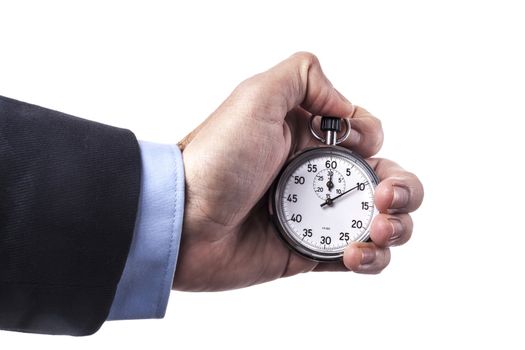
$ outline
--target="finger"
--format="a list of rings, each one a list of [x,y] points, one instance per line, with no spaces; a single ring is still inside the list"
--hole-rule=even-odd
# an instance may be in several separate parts
[[[395,163],[389,160],[379,159],[369,159],[368,162],[374,169],[381,180],[375,191],[375,205],[381,213],[407,213],[412,212],[418,208],[421,204],[424,196],[424,190],[422,185],[417,176],[405,170]]]
[[[341,143],[340,145],[354,150],[362,156],[366,158],[373,156],[379,151],[383,143],[384,137],[381,121],[365,109],[359,106],[354,106],[354,112],[350,119],[351,127],[351,131],[348,139]]]
[[[380,272],[389,264],[391,255],[389,248],[383,248],[377,247],[374,243],[364,242],[359,243],[354,243],[345,250],[343,258],[344,265],[350,270],[358,273],[371,274],[376,274]]]
[[[370,238],[378,247],[388,247],[400,245],[405,243],[410,239],[413,229],[413,223],[410,215],[406,214],[388,215],[390,214],[380,214],[375,217],[372,223],[370,231]]]
[[[354,111],[352,104],[339,93],[332,85],[323,72],[317,57],[310,53],[301,52],[294,55],[267,71],[251,78],[242,83],[237,87],[232,95],[233,98],[243,102],[247,110],[246,114],[258,120],[281,123],[288,112],[299,105],[311,114],[330,115],[345,117],[350,117]]]

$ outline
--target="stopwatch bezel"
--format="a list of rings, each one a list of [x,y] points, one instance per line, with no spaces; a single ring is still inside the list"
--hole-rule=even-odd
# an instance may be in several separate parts
[[[270,216],[274,225],[277,229],[280,238],[295,252],[308,259],[318,262],[329,262],[341,260],[344,252],[344,248],[331,252],[315,250],[302,244],[296,238],[294,233],[289,232],[285,223],[284,214],[280,199],[289,176],[296,171],[299,166],[310,159],[332,154],[347,158],[356,163],[363,171],[368,178],[373,187],[373,193],[380,180],[370,165],[358,154],[340,146],[321,146],[317,147],[308,148],[295,154],[285,165],[280,172],[273,184],[270,192],[269,207]],[[367,229],[357,242],[361,242],[369,240],[371,222]],[[377,215],[377,209],[374,203],[372,219]]]

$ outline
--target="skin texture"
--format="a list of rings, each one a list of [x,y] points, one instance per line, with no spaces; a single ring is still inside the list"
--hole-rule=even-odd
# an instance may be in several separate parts
[[[409,213],[420,207],[423,197],[423,188],[417,177],[388,160],[371,158],[367,160],[381,179],[375,195],[376,205],[381,213],[374,219],[371,229],[372,242],[351,244],[345,251],[342,262],[319,263],[308,260],[290,251],[279,238],[268,214],[268,190],[286,161],[294,154],[308,147],[319,145],[308,131],[308,118],[312,115],[332,115],[351,118],[352,131],[348,140],[340,145],[352,149],[369,158],[379,151],[383,141],[383,133],[380,121],[364,109],[353,105],[336,90],[324,75],[316,57],[309,53],[297,53],[266,72],[257,75],[241,83],[213,114],[179,143],[183,153],[186,181],[186,201],[183,230],[177,268],[173,285],[173,289],[191,291],[215,291],[239,288],[309,271],[352,271],[360,273],[380,273],[390,262],[390,247],[407,242],[411,235],[413,226]]]

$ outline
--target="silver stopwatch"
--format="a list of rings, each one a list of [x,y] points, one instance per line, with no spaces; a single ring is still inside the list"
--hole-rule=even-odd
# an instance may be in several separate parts
[[[341,129],[341,119],[334,117],[322,117],[320,128],[325,133],[324,137],[317,134],[313,125],[313,115],[310,121],[310,129],[314,137],[325,144],[320,147],[307,149],[292,158],[282,171],[272,188],[270,202],[270,213],[283,239],[296,252],[310,259],[318,261],[332,261],[341,259],[344,249],[353,242],[368,241],[372,221],[378,212],[374,203],[375,188],[379,181],[372,168],[357,154],[336,144],[345,140],[350,133],[350,122],[345,118],[346,130],[344,135],[338,138],[337,134]]]

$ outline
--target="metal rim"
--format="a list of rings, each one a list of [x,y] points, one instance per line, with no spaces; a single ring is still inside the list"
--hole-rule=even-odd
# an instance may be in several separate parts
[[[296,252],[309,259],[320,262],[336,261],[342,259],[343,251],[324,252],[312,249],[298,242],[292,233],[288,231],[283,219],[282,207],[280,205],[280,197],[282,193],[283,185],[286,180],[286,175],[292,171],[303,161],[308,158],[317,156],[321,153],[330,152],[338,153],[342,156],[351,158],[362,167],[368,177],[374,188],[378,185],[379,179],[371,167],[360,156],[345,148],[338,146],[330,147],[319,147],[307,149],[301,152],[291,159],[288,163],[282,170],[273,186],[272,191],[270,191],[269,209],[272,220],[278,231],[281,239]],[[362,237],[359,241],[365,241],[369,240],[370,226]],[[376,211],[373,216],[378,214]]]

